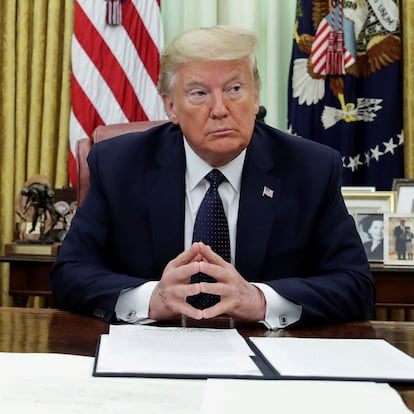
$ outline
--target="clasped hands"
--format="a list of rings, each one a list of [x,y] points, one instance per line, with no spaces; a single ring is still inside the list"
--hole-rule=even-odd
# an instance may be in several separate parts
[[[182,315],[198,320],[213,318],[222,314],[226,314],[236,319],[240,319],[256,321],[263,320],[265,316],[266,301],[262,291],[244,279],[238,272],[233,265],[227,262],[218,255],[208,246],[201,242],[196,242],[188,249],[169,262],[165,268],[161,278],[150,299],[149,312],[149,318],[156,320],[163,320]],[[202,310],[192,307],[186,300],[188,296],[196,295],[202,292],[221,296],[220,302],[208,308]],[[200,272],[213,277],[217,283],[202,282],[198,283],[191,283],[191,276]]]

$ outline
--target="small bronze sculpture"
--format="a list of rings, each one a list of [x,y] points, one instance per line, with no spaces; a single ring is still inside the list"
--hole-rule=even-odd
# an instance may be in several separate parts
[[[55,230],[53,229],[60,219],[59,214],[54,205],[54,191],[49,185],[45,176],[36,175],[27,181],[17,197],[16,206],[16,212],[23,222],[20,230],[19,237],[19,242],[40,243],[52,243],[59,241]]]
[[[54,192],[46,183],[32,183],[29,187],[21,189],[21,195],[26,196],[27,198],[24,210],[24,215],[28,212],[30,208],[33,208],[33,213],[31,227],[28,233],[32,233],[36,228],[38,220],[40,219],[40,239],[46,239],[48,234],[57,222],[58,220],[58,216],[54,206]],[[46,223],[48,219],[48,213],[51,221],[48,231],[46,231]]]

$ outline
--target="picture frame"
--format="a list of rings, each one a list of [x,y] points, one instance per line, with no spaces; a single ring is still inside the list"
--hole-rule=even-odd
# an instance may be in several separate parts
[[[351,192],[358,191],[367,191],[372,192],[376,191],[376,187],[374,186],[342,186],[341,189],[342,192],[351,191]]]
[[[384,259],[384,213],[372,212],[361,212],[354,215],[354,219],[356,224],[357,230],[362,242],[369,262],[374,262],[383,263]]]
[[[397,178],[393,180],[392,188],[396,193],[396,213],[403,213],[414,214],[414,179]]]
[[[410,266],[414,266],[414,214],[398,213],[384,213],[384,265]]]
[[[379,213],[395,212],[396,202],[396,191],[346,191],[342,192],[347,209],[353,216],[355,212]]]

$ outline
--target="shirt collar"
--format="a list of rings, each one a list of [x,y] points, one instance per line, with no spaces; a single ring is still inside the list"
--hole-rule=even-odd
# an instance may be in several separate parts
[[[192,191],[212,168],[214,168],[197,155],[192,149],[184,136],[184,144],[186,160],[186,181],[188,189]],[[225,165],[218,168],[226,178],[236,192],[240,192],[242,170],[246,154],[246,149],[244,149],[237,157]]]

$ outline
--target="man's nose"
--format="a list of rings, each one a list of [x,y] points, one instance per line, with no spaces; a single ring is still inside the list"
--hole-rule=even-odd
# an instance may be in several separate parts
[[[222,92],[217,92],[212,95],[211,116],[211,117],[216,119],[218,118],[222,118],[228,115],[228,110],[226,102],[226,98]]]

